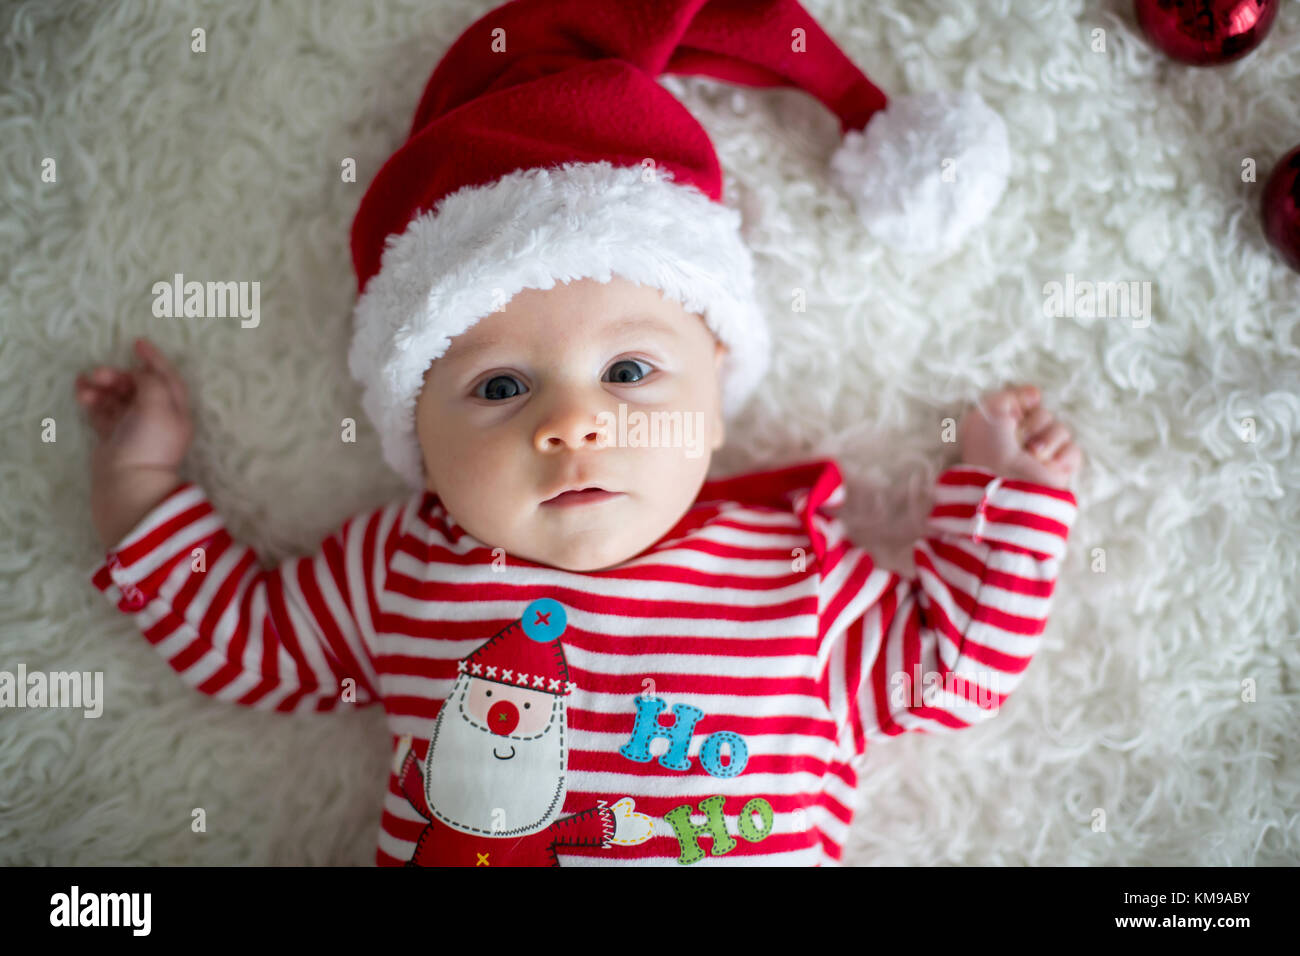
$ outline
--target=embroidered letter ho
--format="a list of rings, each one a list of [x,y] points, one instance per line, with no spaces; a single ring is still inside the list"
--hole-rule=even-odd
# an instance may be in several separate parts
[[[631,740],[620,748],[619,752],[628,759],[644,763],[651,760],[649,745],[652,739],[659,737],[670,741],[669,750],[658,758],[661,765],[667,769],[682,771],[690,769],[690,761],[687,755],[694,728],[700,719],[704,716],[704,712],[690,705],[680,703],[673,706],[674,723],[670,728],[659,725],[657,717],[667,704],[660,698],[645,698],[639,696],[635,698],[636,716]]]

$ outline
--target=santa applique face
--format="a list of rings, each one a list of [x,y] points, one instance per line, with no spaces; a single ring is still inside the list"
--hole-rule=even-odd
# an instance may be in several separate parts
[[[627,797],[608,807],[603,800],[594,807],[560,818],[566,792],[566,697],[573,691],[560,638],[568,625],[565,610],[558,602],[544,597],[529,603],[520,619],[496,634],[459,663],[460,675],[437,717],[422,768],[413,751],[405,753],[398,774],[403,794],[427,821],[409,866],[558,865],[557,847],[634,845],[649,838],[649,833],[619,833],[633,816],[622,809]]]

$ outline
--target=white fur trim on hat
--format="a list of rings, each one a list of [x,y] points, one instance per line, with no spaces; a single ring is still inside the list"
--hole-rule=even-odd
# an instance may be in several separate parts
[[[767,369],[770,348],[766,322],[754,299],[752,258],[739,233],[740,215],[692,186],[672,182],[669,170],[617,166],[605,161],[515,171],[487,185],[458,189],[386,241],[380,267],[356,303],[348,369],[363,388],[362,405],[378,432],[385,460],[415,488],[424,486],[423,460],[415,429],[415,407],[429,364],[448,350],[451,340],[525,288],[550,289],[558,282],[590,278],[606,283],[615,275],[654,288],[699,315],[728,350],[722,364],[724,414],[731,416],[744,404]]]
[[[940,92],[890,98],[887,107],[870,118],[864,132],[849,131],[831,159],[832,178],[853,198],[862,221],[878,242],[907,253],[950,252],[993,211],[1006,187],[1010,165],[1009,143],[1004,120],[972,90],[952,93]]]

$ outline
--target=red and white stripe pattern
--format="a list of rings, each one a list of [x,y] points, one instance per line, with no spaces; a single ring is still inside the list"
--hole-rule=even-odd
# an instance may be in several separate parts
[[[1037,649],[1076,504],[1073,494],[959,465],[940,475],[927,536],[916,545],[914,580],[876,567],[867,552],[850,544],[835,513],[845,497],[839,468],[825,460],[707,483],[690,511],[649,551],[611,570],[577,574],[498,554],[465,532],[430,493],[419,493],[346,522],[315,554],[264,570],[251,550],[233,541],[200,487],[185,482],[141,520],[93,574],[94,585],[115,599],[187,684],[220,699],[270,711],[332,710],[383,701],[394,740],[411,734],[416,757],[423,760],[434,722],[457,677],[459,661],[520,615],[529,601],[546,596],[565,605],[568,626],[562,640],[573,689],[565,704],[567,763],[563,816],[629,797],[651,823],[651,838],[635,846],[557,848],[561,865],[674,865],[683,849],[665,814],[686,803],[701,823],[700,801],[723,794],[723,815],[736,847],[715,857],[708,833],[699,836],[704,865],[837,864],[853,813],[858,761],[870,738],[962,728],[995,715]],[[665,724],[678,703],[701,709],[688,752],[689,770],[671,770],[659,763],[668,741],[655,739],[648,764],[628,760],[618,749],[631,740],[637,697],[661,699]],[[395,772],[383,805],[376,862],[396,866],[409,860],[426,822],[402,794]],[[704,740],[719,730],[741,735],[749,754],[743,772],[727,778],[709,776],[698,756]],[[739,810],[754,797],[768,801],[775,817],[770,835],[754,843],[739,835]]]

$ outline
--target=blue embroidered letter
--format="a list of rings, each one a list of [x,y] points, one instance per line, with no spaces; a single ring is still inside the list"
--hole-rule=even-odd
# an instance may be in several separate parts
[[[711,776],[722,778],[728,778],[736,776],[743,772],[748,760],[747,746],[741,736],[729,731],[718,731],[706,738],[699,754],[702,765]],[[729,763],[724,767],[720,761],[720,748],[722,743],[728,743]]]
[[[657,718],[666,705],[664,700],[657,698],[647,699],[638,695],[634,699],[637,712],[631,740],[619,748],[619,752],[628,759],[638,762],[648,762],[651,758],[648,745],[655,736],[670,740],[670,746],[666,753],[659,757],[659,762],[663,768],[682,771],[690,769],[690,761],[687,755],[694,727],[704,715],[703,711],[690,705],[680,703],[673,706],[674,724],[667,728],[660,725]]]

